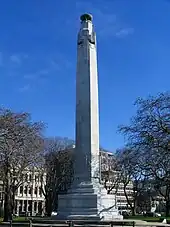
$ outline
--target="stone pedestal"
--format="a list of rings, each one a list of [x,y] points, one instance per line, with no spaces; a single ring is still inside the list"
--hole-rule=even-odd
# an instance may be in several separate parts
[[[115,200],[114,195],[109,195],[104,188],[100,187],[96,188],[93,187],[93,184],[85,183],[85,182],[81,184],[76,188],[71,190],[68,194],[64,195],[59,195],[59,203],[58,210],[57,219],[72,220],[113,220],[113,219],[121,220],[124,218],[120,215],[119,215],[118,211],[115,206]]]
[[[122,220],[123,218],[123,216],[119,214],[118,210],[115,204],[116,204],[115,197],[115,195],[111,194],[107,194],[107,191],[103,188],[102,188],[100,196],[98,200],[99,205],[100,209],[99,207],[99,213],[102,220]]]
[[[100,219],[100,215],[98,213],[97,201],[98,199],[97,193],[95,193],[95,189],[94,189],[92,184],[83,182],[85,183],[79,184],[77,188],[74,188],[65,195],[59,195],[58,217],[60,219],[78,219],[82,220],[87,219],[93,219],[98,220]]]

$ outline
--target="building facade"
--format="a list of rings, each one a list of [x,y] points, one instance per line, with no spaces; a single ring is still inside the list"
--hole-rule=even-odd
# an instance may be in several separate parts
[[[40,172],[35,170],[29,170],[31,171],[26,171],[22,174],[22,178],[20,186],[17,189],[15,193],[15,215],[18,216],[26,216],[26,215],[30,216],[34,216],[38,215],[41,216],[45,214],[45,198],[44,194],[46,178],[46,173],[40,174]],[[4,203],[4,192],[3,183],[1,180],[0,185],[0,204],[1,208],[3,207]]]
[[[39,172],[37,171],[31,171],[26,173],[25,173],[23,177],[23,182],[16,192],[15,201],[16,204],[15,207],[16,208],[15,213],[18,215],[25,212],[32,216],[39,215],[44,215],[45,211],[45,199],[43,191],[45,190],[45,182],[46,182],[45,178],[46,178],[45,174],[39,174]]]
[[[20,185],[16,191],[15,196],[15,215],[29,215],[33,216],[40,215],[45,215],[45,198],[44,194],[46,182],[46,174],[36,170],[26,170],[22,175],[22,179]],[[123,189],[123,185],[121,182],[117,183],[117,179],[119,176],[119,172],[115,170],[115,157],[113,153],[100,149],[100,168],[101,184],[105,184],[108,189],[111,189],[109,193],[115,195],[116,203],[116,207],[121,211],[129,211],[127,200]],[[3,207],[4,198],[4,194],[3,183],[4,182],[0,181],[0,207]],[[127,188],[126,194],[127,193],[129,199],[133,199],[133,185],[134,184],[130,183]],[[109,173],[109,178],[107,181],[106,179]]]
[[[115,159],[115,155],[111,152],[106,151],[104,150],[100,150],[101,168],[101,183],[104,184],[110,194],[112,194],[115,196],[116,206],[120,211],[130,211],[130,207],[128,205],[127,199],[124,192],[124,186],[120,179],[120,172],[116,170],[115,165],[116,161]],[[128,199],[132,201],[133,204],[133,184],[132,182],[128,184],[126,188],[126,193],[128,197]]]

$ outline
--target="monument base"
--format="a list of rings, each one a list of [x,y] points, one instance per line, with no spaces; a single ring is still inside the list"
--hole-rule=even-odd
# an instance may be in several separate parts
[[[59,195],[57,216],[53,217],[62,220],[97,220],[122,220],[123,216],[119,215],[118,211],[115,207],[115,202],[114,195],[107,194],[107,191],[103,188],[98,187],[94,187],[92,183],[88,183],[84,182],[80,184],[79,183],[78,187],[74,188],[67,193],[69,194]]]
[[[102,187],[101,194],[97,197],[99,197],[98,201],[100,209],[99,210],[100,216],[102,220],[107,220],[105,221],[112,220],[123,220],[123,216],[119,214],[119,212],[117,208],[116,207],[115,195],[111,194],[107,194],[107,191],[103,188]]]

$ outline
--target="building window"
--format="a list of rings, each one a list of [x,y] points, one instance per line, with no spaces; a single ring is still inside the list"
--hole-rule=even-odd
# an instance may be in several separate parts
[[[24,189],[24,194],[27,194],[28,190],[28,187],[26,185]]]
[[[37,194],[37,187],[35,187],[34,194],[38,195]]]
[[[38,211],[37,210],[37,202],[34,202],[34,212]]]
[[[40,178],[41,182],[43,182],[43,176],[42,174]]]
[[[127,200],[121,199],[123,200],[117,200],[118,203],[127,203]]]
[[[23,186],[20,186],[20,194],[24,193],[23,192]]]
[[[29,190],[29,194],[32,194],[32,187],[30,187]]]
[[[22,201],[24,202],[24,211],[27,211],[27,200]]]
[[[25,174],[25,182],[29,181],[28,180],[28,176],[29,175]]]
[[[36,174],[35,177],[35,182],[38,182],[39,181],[38,177],[39,178]]]
[[[33,180],[32,179],[32,175],[30,173],[29,177],[29,181]]]
[[[28,199],[28,212],[31,212],[32,210],[32,201],[29,201]]]
[[[39,195],[42,196],[42,189],[43,188],[39,187]]]
[[[39,202],[38,205],[38,213],[41,214],[42,212],[42,202]]]

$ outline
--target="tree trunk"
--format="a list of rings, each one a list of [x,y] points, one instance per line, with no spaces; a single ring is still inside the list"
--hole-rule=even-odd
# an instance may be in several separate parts
[[[135,207],[133,207],[131,208],[132,214],[132,216],[135,216],[136,215],[136,211]]]
[[[9,165],[7,161],[5,168],[5,173],[4,188],[4,194],[5,192],[4,201],[4,219],[3,217],[4,222],[6,222],[12,219],[11,209],[10,198],[10,186],[9,179],[10,181],[9,176]]]
[[[52,205],[52,209],[53,211],[57,211],[58,209],[58,193],[57,192],[52,195],[54,195],[53,198]]]
[[[49,218],[51,216],[52,208],[52,204],[51,193],[49,193],[48,195],[47,193],[46,200],[45,204],[46,202],[46,214]]]
[[[11,192],[12,193],[11,198],[11,211],[14,216],[15,212],[15,186],[13,186]]]
[[[170,200],[166,201],[166,217],[168,217],[170,213],[170,201],[168,201]]]
[[[9,187],[8,182],[5,186],[5,190],[4,203],[4,216],[3,221],[6,222],[12,219],[12,216],[10,206],[10,198]]]
[[[136,201],[134,200],[132,207],[131,205],[132,216],[135,216],[136,214]]]

